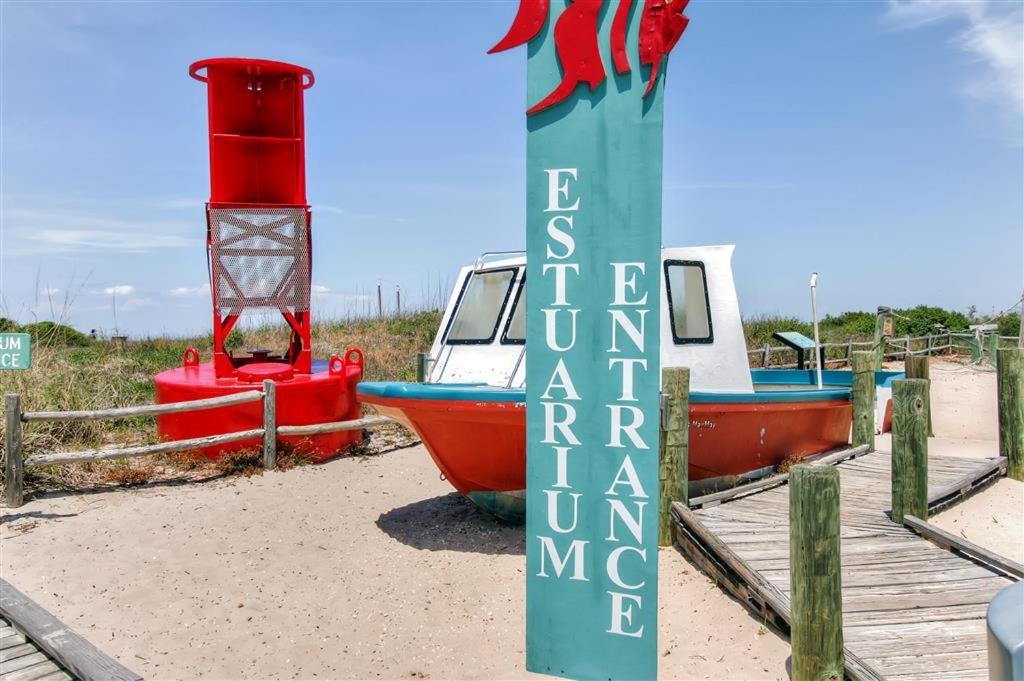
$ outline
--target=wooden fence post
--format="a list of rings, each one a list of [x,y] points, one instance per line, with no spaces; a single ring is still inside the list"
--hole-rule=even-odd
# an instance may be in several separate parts
[[[263,426],[264,430],[263,451],[264,466],[267,470],[276,468],[276,446],[277,442],[276,411],[276,383],[272,380],[264,380],[263,385]]]
[[[23,494],[24,464],[22,445],[21,399],[19,394],[7,394],[5,398],[5,501],[8,508],[14,508],[22,506],[24,502]]]
[[[908,355],[905,359],[905,374],[908,379],[923,379],[928,382],[925,401],[928,417],[928,433],[929,437],[934,437],[932,413],[930,394],[930,364],[927,356],[920,356]]]
[[[999,446],[1000,455],[1006,457],[1008,461],[1007,476],[1015,480],[1024,481],[1024,348],[1002,348],[998,350],[997,359],[998,388]]]
[[[855,446],[867,444],[872,452],[875,448],[875,411],[874,407],[876,391],[874,366],[875,362],[875,354],[870,351],[857,351],[852,353],[853,393],[853,422],[851,444]]]
[[[421,352],[416,354],[417,383],[425,383],[427,378],[428,353]]]
[[[926,521],[928,514],[928,483],[927,396],[927,381],[920,379],[893,380],[893,402],[891,488],[892,520],[902,525],[904,515],[912,515]]]
[[[768,368],[769,364],[769,360],[771,348],[770,344],[766,343],[763,350],[762,364],[762,368]]]
[[[840,482],[838,468],[830,465],[800,464],[791,468],[789,484],[790,560],[792,681],[841,681],[844,677],[844,648],[842,623],[841,557],[840,550]]]
[[[690,369],[685,367],[663,368],[662,375],[662,393],[664,397],[660,439],[660,459],[659,546],[671,546],[673,534],[671,508],[673,502],[688,504],[688,483],[689,391]]]

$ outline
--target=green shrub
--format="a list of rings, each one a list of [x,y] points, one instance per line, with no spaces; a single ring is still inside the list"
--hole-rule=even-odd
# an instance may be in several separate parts
[[[31,334],[34,343],[41,345],[55,347],[83,347],[91,345],[93,341],[90,337],[68,326],[49,321],[38,322],[22,326],[20,331]]]
[[[1020,333],[1020,313],[1014,312],[1002,316],[997,320],[999,336],[1018,336]]]
[[[14,321],[5,317],[0,317],[0,333],[12,333],[19,332],[20,326]]]
[[[897,314],[894,332],[895,336],[919,336],[931,334],[936,332],[936,324],[940,324],[947,329],[955,331],[967,329],[970,323],[967,316],[960,312],[947,310],[937,307],[921,305],[912,308],[894,310]]]

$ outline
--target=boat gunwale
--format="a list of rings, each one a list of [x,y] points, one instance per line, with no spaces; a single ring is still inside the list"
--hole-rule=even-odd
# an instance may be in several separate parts
[[[755,391],[751,393],[731,393],[711,391],[694,391],[690,393],[690,402],[696,404],[770,404],[851,401],[852,372],[830,370],[822,372],[826,388],[809,387],[790,390],[757,390],[757,386],[814,385],[815,371],[793,370],[751,369]],[[359,398],[372,404],[374,398],[431,402],[513,403],[524,404],[526,400],[525,388],[508,388],[479,383],[428,383],[388,382],[362,382],[356,387]],[[876,373],[876,387],[890,388],[893,380],[904,377],[902,372],[882,371]]]

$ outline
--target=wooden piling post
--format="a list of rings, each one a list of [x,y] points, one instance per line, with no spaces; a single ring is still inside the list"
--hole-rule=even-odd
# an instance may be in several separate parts
[[[927,356],[917,356],[908,354],[905,359],[905,374],[908,379],[923,379],[927,381],[926,399],[925,403],[928,415],[928,433],[929,437],[934,437],[932,414],[930,395],[930,364]]]
[[[264,430],[263,449],[264,469],[274,469],[276,465],[277,426],[276,421],[276,383],[272,380],[264,380],[263,385],[263,426]]]
[[[875,376],[875,353],[870,351],[856,351],[852,353],[853,391],[853,420],[851,444],[855,446],[867,444],[870,450],[875,450],[875,397],[876,393]]]
[[[995,366],[997,362],[997,357],[999,346],[999,337],[998,330],[990,334],[987,339],[987,346],[989,357],[989,361],[992,366]]]
[[[690,369],[685,367],[673,367],[662,370],[662,393],[664,397],[660,439],[660,462],[659,545],[668,546],[672,545],[673,529],[671,506],[673,502],[688,504],[688,483],[689,395]]]
[[[421,352],[416,354],[417,383],[425,383],[428,375],[428,360],[429,354]]]
[[[839,681],[844,678],[844,643],[843,639],[840,538],[840,482],[838,468],[830,465],[800,464],[791,468],[789,495],[792,677],[793,681]]]
[[[1007,476],[1015,480],[1024,481],[1024,348],[999,348],[997,355],[999,435],[1000,454],[1008,459]]]
[[[22,443],[21,397],[17,394],[7,394],[5,398],[5,502],[8,508],[14,508],[22,506],[24,502],[23,492],[24,470],[24,463]]]
[[[892,466],[891,479],[892,521],[902,524],[904,515],[912,515],[923,520],[928,518],[928,474],[927,381],[920,379],[893,380]]]

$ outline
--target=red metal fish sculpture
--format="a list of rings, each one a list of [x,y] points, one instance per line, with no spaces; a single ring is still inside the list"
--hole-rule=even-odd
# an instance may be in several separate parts
[[[611,44],[614,66],[617,73],[622,74],[630,72],[631,68],[627,54],[626,37],[629,15],[635,0],[620,0],[613,21],[611,29]]]
[[[598,22],[604,0],[571,0],[572,4],[561,14],[555,24],[554,37],[556,50],[563,74],[562,81],[551,93],[527,111],[529,116],[566,100],[580,83],[587,83],[592,90],[605,80],[606,74],[598,46]],[[690,21],[683,13],[690,0],[645,0],[640,20],[639,41],[640,64],[651,66],[644,98],[651,93],[661,71],[661,65],[681,37]],[[518,11],[508,32],[488,53],[502,51],[527,43],[539,34],[550,11],[550,0],[520,0]],[[631,71],[627,48],[628,22],[635,0],[618,0],[610,33],[611,50],[615,71],[623,75]]]
[[[598,45],[598,19],[604,0],[574,0],[572,4],[561,14],[555,24],[554,35],[557,54],[563,71],[562,81],[550,94],[528,110],[527,114],[532,115],[564,101],[575,89],[578,84],[587,83],[592,91],[604,80],[606,76]]]
[[[690,0],[646,0],[640,23],[640,60],[642,64],[651,66],[647,87],[643,95],[645,97],[651,93],[657,80],[662,62],[674,47],[687,27],[689,19],[682,14]]]
[[[549,0],[520,0],[520,4],[515,18],[507,34],[489,50],[488,54],[510,49],[529,42],[538,34],[543,26],[549,11]]]

